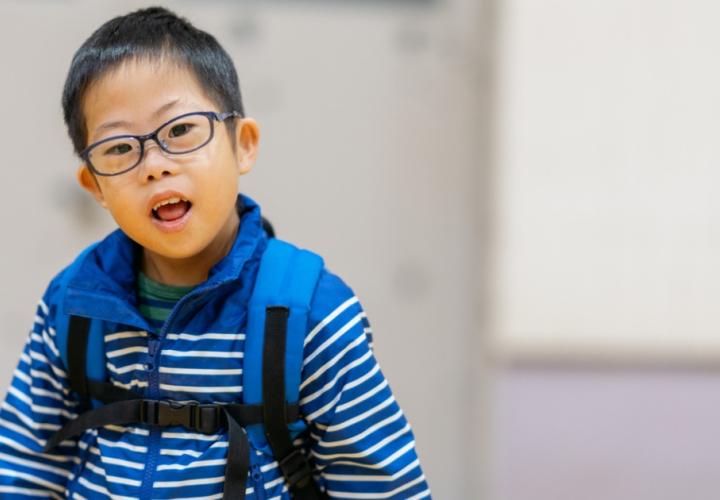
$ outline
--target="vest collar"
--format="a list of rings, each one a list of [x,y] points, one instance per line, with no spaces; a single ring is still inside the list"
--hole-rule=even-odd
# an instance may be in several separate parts
[[[136,273],[140,260],[142,248],[118,228],[86,252],[79,262],[68,283],[64,304],[65,313],[142,326],[148,326],[136,310]],[[208,279],[199,285],[192,293],[216,287],[224,283],[242,279],[242,272],[248,260],[258,260],[267,238],[263,230],[259,205],[247,196],[240,194],[235,204],[241,221],[236,238],[230,252],[210,269]]]

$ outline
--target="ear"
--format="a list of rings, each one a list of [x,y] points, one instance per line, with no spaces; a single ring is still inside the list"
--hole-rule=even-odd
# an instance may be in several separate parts
[[[257,154],[259,138],[259,128],[257,122],[251,118],[242,118],[236,125],[235,141],[238,171],[238,175],[243,175],[249,172],[255,162]]]
[[[77,170],[76,175],[77,180],[81,187],[92,194],[99,204],[106,208],[107,206],[103,194],[95,176],[92,173],[85,164],[81,164]]]

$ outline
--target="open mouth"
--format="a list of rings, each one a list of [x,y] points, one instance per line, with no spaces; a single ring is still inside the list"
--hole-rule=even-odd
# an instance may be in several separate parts
[[[181,219],[190,209],[192,205],[191,201],[176,197],[169,198],[158,203],[152,208],[152,215],[154,219],[165,222],[171,222]]]

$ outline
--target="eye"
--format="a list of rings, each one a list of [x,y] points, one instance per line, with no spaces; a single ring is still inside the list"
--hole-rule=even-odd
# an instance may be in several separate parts
[[[195,125],[188,123],[182,123],[180,124],[176,124],[171,127],[169,133],[170,138],[178,137],[187,134]]]
[[[116,144],[106,149],[103,153],[105,155],[122,155],[131,152],[133,148],[132,145],[125,143]]]

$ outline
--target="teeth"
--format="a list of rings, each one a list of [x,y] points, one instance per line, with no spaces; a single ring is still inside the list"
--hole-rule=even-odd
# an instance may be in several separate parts
[[[175,197],[173,197],[159,202],[152,208],[153,211],[157,210],[160,207],[168,204],[177,203],[181,201],[185,201],[185,202],[189,201],[183,198]]]

